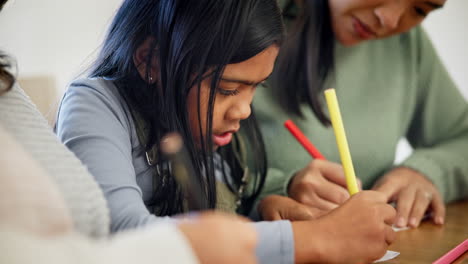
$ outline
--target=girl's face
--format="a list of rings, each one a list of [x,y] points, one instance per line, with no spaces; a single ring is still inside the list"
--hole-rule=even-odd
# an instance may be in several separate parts
[[[434,10],[441,8],[445,4],[446,0],[329,0],[329,4],[331,12],[332,25],[336,38],[344,45],[353,45],[361,42],[367,40],[387,37],[404,32],[421,23],[428,14]]]
[[[257,85],[265,81],[272,72],[279,48],[275,45],[273,45],[250,59],[239,63],[227,65],[223,74],[216,93],[213,112],[212,131],[213,135],[211,139],[215,148],[230,144],[233,134],[239,130],[240,126],[240,121],[249,117],[251,113],[251,104],[255,91]],[[206,132],[207,113],[211,78],[207,78],[201,82],[200,98],[199,102],[197,96],[198,87],[193,87],[190,91],[188,97],[188,113],[190,121],[190,127],[196,141],[200,145],[202,136],[207,140],[205,136]],[[199,120],[197,111],[198,103],[200,103],[200,116],[201,120]],[[203,136],[199,134],[201,124],[201,127]]]

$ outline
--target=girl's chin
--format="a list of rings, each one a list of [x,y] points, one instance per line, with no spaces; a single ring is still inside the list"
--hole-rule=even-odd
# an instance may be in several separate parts
[[[345,36],[337,36],[337,39],[340,44],[344,46],[348,47],[356,45],[360,43],[365,40],[363,40],[359,39],[351,34],[342,34]]]

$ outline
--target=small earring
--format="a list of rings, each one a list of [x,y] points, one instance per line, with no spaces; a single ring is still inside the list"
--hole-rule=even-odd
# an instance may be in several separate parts
[[[151,75],[150,74],[149,79],[150,83],[154,82],[153,81],[153,79]]]

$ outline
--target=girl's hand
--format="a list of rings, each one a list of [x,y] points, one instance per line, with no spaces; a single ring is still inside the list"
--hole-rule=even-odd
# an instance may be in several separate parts
[[[346,182],[343,169],[341,165],[333,162],[321,160],[315,160],[307,164],[309,165],[295,174],[291,181],[288,188],[288,195],[295,200],[306,205],[325,211],[330,211],[346,201],[349,197],[349,194],[346,188]]]
[[[387,204],[386,196],[381,193],[373,191],[363,191],[354,195],[341,206],[316,220],[296,222],[292,223],[295,241],[295,254],[297,263],[369,263],[383,256],[389,245],[395,240],[396,235],[391,226],[392,226],[396,213],[395,209],[391,206]]]
[[[260,203],[258,207],[259,214],[261,215],[263,220],[269,221],[278,220],[289,220],[293,221],[304,220],[309,220],[317,218],[321,216],[326,213],[326,212],[316,208],[312,208],[308,206],[302,204],[288,197],[281,196],[277,195],[270,195],[263,199]]]
[[[192,248],[200,263],[215,264],[221,263],[232,264],[244,263],[251,264],[257,263],[257,258],[255,252],[257,241],[257,235],[255,230],[251,223],[246,219],[231,215],[219,213],[202,213],[198,216],[190,220],[182,221],[178,226],[181,231],[186,237],[190,243]]]
[[[418,227],[424,215],[427,210],[432,210],[432,215],[431,217],[436,224],[443,224],[445,216],[445,206],[439,192],[431,181],[417,171],[404,167],[400,167],[389,172],[380,179],[372,189],[383,193],[387,196],[389,201],[395,201],[397,205],[397,216],[395,224],[399,227],[405,227],[409,225],[411,227]]]

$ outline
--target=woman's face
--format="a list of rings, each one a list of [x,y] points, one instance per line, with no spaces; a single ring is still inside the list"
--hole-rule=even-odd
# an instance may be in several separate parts
[[[366,40],[382,38],[405,32],[422,22],[427,15],[434,10],[440,8],[445,4],[446,0],[329,0],[331,13],[332,25],[336,38],[344,45],[354,45]]]
[[[240,121],[249,117],[251,113],[251,104],[255,91],[257,85],[265,81],[272,72],[279,48],[275,45],[273,45],[250,59],[239,63],[227,65],[220,81],[214,104],[212,127],[213,135],[211,139],[215,148],[227,145],[231,142],[233,134],[239,130],[240,126]],[[211,78],[207,78],[201,83],[200,98],[200,121],[198,118],[197,109],[198,105],[197,92],[197,87],[193,87],[190,91],[188,97],[188,112],[191,130],[197,143],[201,143],[200,126],[205,139],[206,130],[207,114]]]

